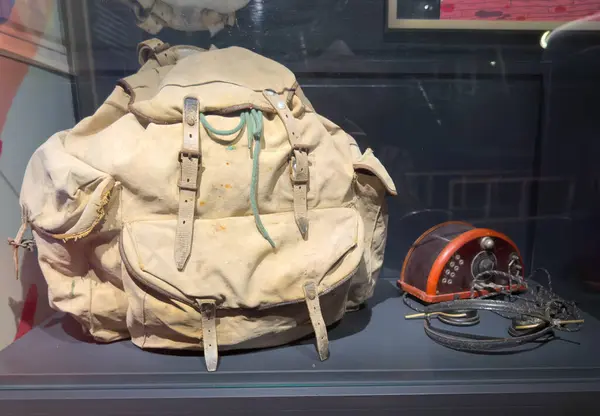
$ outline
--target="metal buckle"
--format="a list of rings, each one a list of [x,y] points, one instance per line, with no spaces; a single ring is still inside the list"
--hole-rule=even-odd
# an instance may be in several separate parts
[[[199,151],[187,149],[182,149],[179,153],[178,159],[180,163],[184,157],[191,159],[195,158],[200,160],[201,158],[201,154]]]

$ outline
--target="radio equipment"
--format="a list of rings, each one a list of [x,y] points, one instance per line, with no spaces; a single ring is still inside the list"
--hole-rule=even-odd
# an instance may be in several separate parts
[[[506,235],[490,229],[478,228],[465,222],[445,222],[428,230],[417,239],[406,256],[398,285],[404,290],[403,301],[414,313],[405,316],[406,319],[424,318],[425,333],[434,341],[449,348],[462,351],[483,353],[517,348],[534,341],[545,342],[554,338],[555,331],[572,332],[579,330],[583,323],[582,315],[574,302],[565,301],[552,292],[550,273],[545,269],[535,269],[546,273],[548,281],[548,290],[536,283],[525,293],[514,295],[527,290],[526,279],[523,275],[523,262],[517,246]],[[508,331],[509,336],[490,337],[467,332],[450,331],[432,324],[432,317],[445,324],[464,327],[476,325],[480,322],[479,311],[494,313],[511,321]],[[409,294],[428,304],[424,307],[409,299]]]
[[[401,289],[426,303],[433,303],[478,297],[502,290],[518,291],[526,289],[523,278],[523,261],[520,253],[514,242],[507,236],[491,229],[477,228],[466,222],[451,221],[440,224],[430,229],[420,236],[411,247],[405,259],[398,284]],[[516,286],[515,282],[521,282]]]

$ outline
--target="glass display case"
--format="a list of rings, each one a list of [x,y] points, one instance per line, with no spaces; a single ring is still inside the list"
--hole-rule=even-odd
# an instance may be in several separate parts
[[[514,413],[519,414],[596,414],[594,395],[599,393],[600,281],[594,265],[599,251],[600,168],[596,103],[600,87],[600,3],[589,0],[9,0],[0,2],[0,232],[9,242],[0,246],[0,414],[175,415],[203,412],[276,414],[292,411],[398,414]]]

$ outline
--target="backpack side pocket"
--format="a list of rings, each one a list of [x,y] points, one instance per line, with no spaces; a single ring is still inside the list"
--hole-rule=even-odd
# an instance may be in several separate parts
[[[361,266],[351,285],[347,305],[348,310],[356,309],[364,302],[371,297],[382,266],[387,236],[388,213],[385,197],[389,195],[398,195],[394,183],[384,167],[369,148],[353,162],[355,173],[355,180],[354,184],[356,196],[356,206],[363,221],[365,232],[365,252]]]

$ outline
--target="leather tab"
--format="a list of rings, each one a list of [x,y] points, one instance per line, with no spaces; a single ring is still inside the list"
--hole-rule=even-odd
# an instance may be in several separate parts
[[[309,315],[315,334],[318,353],[321,361],[325,361],[329,356],[329,344],[327,330],[322,314],[316,284],[313,282],[306,282],[303,288],[305,296],[305,300],[308,308]]]
[[[193,97],[185,97],[184,102],[183,125],[183,141],[182,150],[179,155],[181,170],[179,185],[179,207],[174,252],[175,263],[179,271],[183,269],[191,253],[198,182],[198,176],[201,158],[199,132],[199,101]]]
[[[218,363],[218,349],[216,327],[216,305],[214,301],[209,300],[199,302],[202,322],[202,329],[203,347],[206,366],[208,371],[212,372],[216,371]]]
[[[138,44],[137,48],[138,58],[139,63],[143,66],[148,60],[152,58],[157,54],[166,50],[170,48],[169,44],[161,41],[161,40],[156,38],[152,38],[144,41]]]

